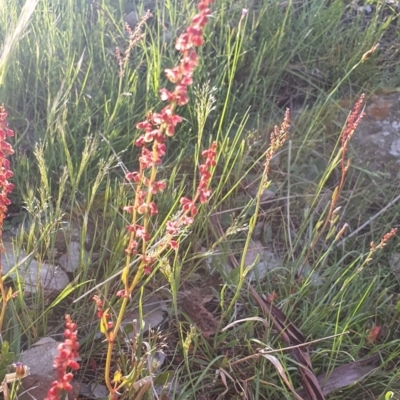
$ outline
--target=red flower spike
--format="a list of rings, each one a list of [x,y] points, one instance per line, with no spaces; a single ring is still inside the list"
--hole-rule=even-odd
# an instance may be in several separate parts
[[[137,241],[134,240],[130,241],[130,242],[125,250],[125,253],[128,254],[137,254],[137,248],[138,244]]]
[[[160,143],[156,144],[156,147],[159,158],[163,157],[166,153],[166,145],[163,143]],[[161,163],[161,160],[160,161]]]
[[[149,265],[145,265],[143,271],[145,275],[150,275],[152,271],[152,267]]]
[[[122,209],[123,211],[129,213],[127,214],[131,214],[133,210],[133,206],[124,206]]]
[[[170,247],[175,250],[178,250],[178,242],[175,240],[171,240],[169,243]]]
[[[208,8],[211,3],[213,3],[214,0],[203,0],[198,4],[198,8],[199,10],[204,12]]]
[[[202,190],[200,193],[200,201],[202,204],[206,203],[211,195],[211,190]]]
[[[189,102],[188,88],[193,82],[193,72],[199,63],[199,58],[194,48],[203,44],[203,29],[207,22],[210,11],[209,6],[213,0],[201,0],[198,6],[200,12],[192,18],[190,26],[186,30],[176,41],[176,47],[181,53],[179,64],[173,68],[165,69],[166,78],[175,85],[173,89],[161,88],[160,93],[160,99],[168,103],[161,111],[148,113],[144,121],[139,122],[136,126],[142,133],[135,139],[135,145],[141,148],[141,153],[139,158],[140,172],[128,172],[126,179],[138,183],[134,204],[123,208],[126,212],[131,213],[135,211],[139,214],[144,214],[142,225],[137,225],[137,218],[127,228],[130,233],[130,239],[125,251],[129,255],[138,253],[138,242],[142,244],[145,249],[141,261],[141,270],[145,274],[151,274],[156,259],[146,256],[146,243],[152,238],[147,230],[150,225],[148,217],[158,213],[156,203],[152,201],[152,196],[166,189],[166,181],[154,181],[155,174],[167,150],[165,142],[168,136],[175,136],[177,126],[184,120],[177,112],[177,107],[185,105]],[[164,244],[175,250],[179,249],[179,241],[171,239],[180,233],[183,227],[192,224],[198,212],[196,203],[198,199],[202,203],[206,202],[211,195],[211,191],[208,187],[211,176],[211,168],[216,165],[216,144],[214,143],[209,150],[203,153],[205,160],[200,167],[200,179],[195,199],[181,198],[181,204],[182,210],[173,221],[166,221],[166,229],[168,236]],[[112,322],[107,320],[102,309],[98,307],[98,313],[102,314],[103,328],[107,322],[111,327]],[[113,333],[109,332],[105,336],[111,346],[114,341]],[[116,295],[122,297],[126,295],[125,291],[119,291]]]
[[[140,136],[135,142],[135,146],[140,147],[141,147],[145,144],[145,140],[144,135]]]
[[[182,197],[180,200],[180,202],[184,211],[188,211],[192,205],[193,204],[191,200],[185,197]]]
[[[165,69],[164,71],[168,80],[172,83],[176,83],[180,81],[182,76],[182,72],[180,68],[178,67],[176,67],[172,69]]]
[[[169,101],[171,102],[175,100],[175,94],[171,92],[164,88],[163,87],[160,91],[160,97],[162,101]]]
[[[352,111],[351,112],[341,136],[342,147],[345,147],[357,128],[359,124],[364,116],[364,112],[362,110],[363,103],[365,98],[365,94],[362,94],[356,103]]]
[[[137,232],[136,231],[136,225],[134,225],[130,224],[132,225],[127,225],[126,228],[128,231],[128,232],[133,233]]]
[[[158,213],[158,210],[156,204],[153,202],[152,201],[149,205],[150,216],[151,214],[152,216]]]
[[[189,40],[190,42],[190,37],[188,33],[182,33],[178,38],[175,46],[176,50],[180,51],[184,51],[190,49],[191,46],[190,45]]]
[[[127,174],[126,172],[125,178],[129,181],[140,182],[141,176],[139,173],[140,172],[128,172]]]
[[[182,198],[181,198],[180,202],[184,211],[189,211],[193,217],[197,214],[197,209],[194,202],[184,197]]]
[[[186,217],[182,218],[182,224],[185,225],[191,225],[194,221],[195,220],[191,217],[185,216]]]
[[[99,308],[102,308],[104,304],[102,300],[98,297],[100,296],[94,295],[92,298],[92,300],[97,304],[95,305]]]
[[[146,203],[143,203],[137,207],[137,211],[139,214],[143,214],[147,211],[147,207]]]
[[[152,124],[148,121],[147,120],[145,121],[140,122],[136,125],[137,129],[142,129],[147,131],[151,131],[153,128]]]
[[[7,212],[7,206],[11,203],[8,198],[8,194],[14,189],[14,185],[7,180],[14,175],[10,169],[10,162],[5,157],[14,153],[11,145],[5,141],[9,137],[13,136],[13,131],[8,128],[7,115],[5,111],[4,106],[0,106],[0,175],[0,239],[3,225],[3,222]],[[5,249],[0,249],[2,252]]]
[[[147,169],[152,167],[154,165],[153,162],[153,155],[151,151],[144,147],[142,147],[142,154],[139,158],[139,162],[141,163],[143,169]]]
[[[371,328],[369,332],[367,337],[367,341],[371,343],[375,343],[377,340],[381,332],[382,328],[381,326],[376,325],[372,328]]]
[[[77,361],[75,360],[79,358],[78,348],[79,350],[79,344],[77,340],[77,325],[73,323],[69,315],[65,315],[65,328],[64,335],[66,339],[58,347],[59,354],[54,361],[54,367],[57,372],[57,380],[53,381],[49,389],[45,400],[59,400],[62,391],[71,391],[73,388],[70,382],[72,381],[74,375],[70,372],[67,372],[67,369],[78,370],[80,367]],[[103,304],[101,301],[96,295],[93,298],[98,306]]]
[[[164,181],[157,181],[159,182],[154,182],[149,188],[152,194],[156,194],[159,192],[163,192],[166,187],[166,182]]]
[[[176,222],[172,221],[167,221],[166,226],[166,230],[168,234],[173,235],[177,235],[179,232],[178,226]]]
[[[144,142],[149,143],[156,139],[160,137],[161,131],[158,129],[156,129],[146,133],[143,138]]]
[[[150,239],[150,235],[148,234],[143,226],[137,226],[136,235],[136,237],[145,241],[149,241]]]
[[[205,26],[208,21],[207,13],[207,9],[203,10],[203,13],[195,15],[192,19],[192,25],[197,27],[202,28]]]

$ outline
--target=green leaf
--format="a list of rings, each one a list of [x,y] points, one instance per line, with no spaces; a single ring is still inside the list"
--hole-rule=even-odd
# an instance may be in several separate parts
[[[395,310],[396,312],[400,312],[400,301],[398,301],[395,306]]]
[[[4,379],[8,368],[14,359],[15,356],[13,352],[10,351],[9,347],[9,343],[6,341],[4,341],[1,347],[0,362],[0,381],[1,383]]]
[[[165,385],[170,381],[174,374],[172,371],[166,372],[161,373],[155,377],[154,382],[155,385],[161,385],[159,386]]]
[[[392,397],[393,399],[394,393],[395,392],[390,391],[386,393],[385,396],[385,400],[390,400]]]

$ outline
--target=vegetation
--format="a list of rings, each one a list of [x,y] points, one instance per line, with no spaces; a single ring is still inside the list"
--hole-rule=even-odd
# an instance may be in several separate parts
[[[60,292],[50,291],[38,281],[34,291],[26,291],[26,276],[16,267],[0,279],[2,306],[0,376],[2,381],[14,360],[17,379],[26,373],[18,357],[43,337],[52,336],[61,341],[65,314],[68,330],[62,350],[79,336],[79,367],[71,360],[76,382],[106,385],[109,399],[249,399],[316,398],[345,399],[386,399],[399,397],[400,315],[399,280],[390,265],[391,255],[397,254],[398,186],[380,174],[352,161],[358,150],[350,147],[370,94],[389,91],[399,86],[398,9],[386,1],[365,2],[373,11],[368,13],[343,0],[272,1],[202,0],[200,10],[189,0],[143,2],[67,0],[18,1],[4,0],[0,13],[3,48],[0,58],[0,99],[7,111],[9,128],[13,129],[11,165],[13,189],[3,225],[3,239],[38,263],[61,264],[60,256],[78,243],[79,269],[68,274],[71,283]],[[205,42],[187,47],[180,33],[197,23]],[[2,386],[4,399],[22,398],[24,378]],[[148,320],[150,302],[156,302],[165,318],[157,323]],[[332,375],[342,383],[329,390],[315,376]],[[172,69],[187,57],[194,61],[186,74]],[[191,19],[207,5],[212,9],[207,22]],[[267,252],[275,267],[262,270],[260,260]],[[166,117],[165,100],[175,123]],[[158,158],[146,165],[143,156]],[[53,384],[51,396],[61,395]],[[199,60],[191,58],[194,46]]]

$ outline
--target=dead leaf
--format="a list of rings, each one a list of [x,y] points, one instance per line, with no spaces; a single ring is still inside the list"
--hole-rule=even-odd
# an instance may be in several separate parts
[[[228,393],[229,389],[229,385],[228,385],[226,377],[228,376],[232,382],[234,384],[235,384],[235,380],[223,369],[221,368],[217,370],[217,372],[219,375],[224,386],[225,386],[225,390],[218,396],[217,400],[222,399],[223,399],[226,394]]]
[[[266,316],[271,319],[275,329],[276,329],[287,346],[294,346],[306,343],[305,342],[305,338],[301,331],[292,324],[281,310],[262,298],[250,284],[249,289],[254,298],[263,310]],[[313,371],[310,357],[306,346],[300,348],[298,347],[291,349],[290,352],[293,357],[298,363],[298,368],[301,375],[304,388],[311,400],[326,400],[318,381]]]
[[[23,374],[22,377],[20,373],[17,374],[16,372],[8,373],[6,374],[2,383],[0,387],[0,393],[4,391],[4,395],[3,395],[5,399],[8,399],[8,384],[11,383],[15,382],[24,378],[25,378],[30,375],[30,370],[28,366],[22,365]]]
[[[380,359],[378,354],[350,363],[341,366],[334,369],[329,374],[322,374],[317,377],[318,381],[325,396],[334,391],[359,382],[367,377],[372,371],[378,367],[380,363]],[[313,399],[307,395],[306,390],[302,390],[297,393],[306,400]]]
[[[189,316],[202,332],[203,336],[207,338],[216,333],[217,329],[218,323],[214,316],[203,306],[214,298],[212,294],[208,289],[193,289],[187,290],[181,293],[181,298],[180,305],[184,312]]]
[[[298,400],[303,400],[296,392],[293,387],[286,375],[285,371],[282,365],[278,359],[274,356],[267,354],[263,354],[261,353],[263,357],[269,360],[274,366],[278,372],[282,379],[290,390]]]

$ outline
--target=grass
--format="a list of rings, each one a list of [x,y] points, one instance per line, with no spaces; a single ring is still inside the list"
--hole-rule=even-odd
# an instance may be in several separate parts
[[[390,390],[399,397],[399,281],[390,268],[391,254],[399,251],[396,237],[366,265],[371,240],[378,244],[385,233],[398,225],[399,204],[394,205],[355,236],[338,245],[324,235],[314,246],[315,228],[326,216],[328,202],[341,174],[335,155],[340,151],[341,99],[350,99],[353,104],[361,92],[370,94],[399,87],[398,11],[383,2],[370,2],[375,11],[371,14],[353,12],[349,2],[316,0],[280,2],[255,0],[246,17],[240,18],[245,1],[219,0],[213,6],[213,15],[207,27],[190,103],[180,112],[185,119],[175,137],[169,139],[167,155],[159,169],[159,176],[167,180],[167,189],[157,197],[158,215],[152,222],[156,233],[175,211],[180,197],[194,191],[199,155],[214,139],[218,141],[218,163],[212,185],[213,195],[209,203],[203,207],[177,253],[168,253],[154,272],[142,281],[142,286],[157,293],[168,305],[168,318],[156,331],[140,333],[134,343],[117,343],[113,361],[132,384],[122,398],[141,398],[133,384],[148,376],[157,351],[164,350],[167,359],[154,373],[154,386],[166,384],[165,398],[188,399],[270,399],[295,398],[275,364],[265,357],[245,358],[259,353],[257,349],[277,350],[287,347],[272,326],[251,318],[265,316],[248,291],[243,249],[256,239],[280,256],[280,266],[252,285],[260,294],[277,292],[276,304],[309,341],[320,340],[309,347],[315,375],[378,352],[380,364],[368,378],[329,394],[329,399],[383,399]],[[132,188],[124,180],[124,167],[135,170],[139,153],[133,143],[139,134],[135,126],[149,110],[159,110],[158,90],[167,84],[162,71],[176,64],[177,55],[167,37],[179,34],[195,11],[191,1],[156,1],[154,16],[144,28],[145,37],[134,48],[123,76],[119,78],[115,47],[127,48],[122,15],[132,6],[120,1],[44,0],[37,3],[12,45],[0,59],[0,99],[6,106],[15,136],[12,166],[15,175],[12,202],[25,221],[14,238],[16,246],[41,261],[55,262],[54,249],[78,240],[93,260],[88,262],[82,249],[80,269],[72,275],[72,285],[58,295],[38,291],[28,297],[22,290],[8,305],[2,336],[17,356],[43,336],[60,334],[63,315],[68,312],[79,327],[81,366],[79,380],[103,383],[105,344],[95,338],[100,329],[91,296],[98,294],[112,311],[120,304],[114,295],[121,287],[119,278],[108,279],[123,270],[127,220],[121,209],[133,196]],[[399,194],[396,186],[361,165],[352,164],[341,193],[335,234],[346,221],[353,228],[361,225]],[[260,205],[248,189],[248,180],[261,181],[270,131],[282,120],[286,106],[296,115],[288,143],[279,150],[268,175],[275,197]],[[206,338],[182,305],[181,293],[202,286],[215,295],[204,307],[218,322],[216,334]],[[3,1],[0,13],[0,33],[3,41],[15,32],[25,2]],[[292,352],[282,351],[272,353],[296,391],[302,384]],[[143,311],[146,293],[137,287],[132,300]],[[365,62],[360,62],[364,54],[379,41],[382,47]],[[367,340],[374,325],[383,329],[377,341]],[[307,257],[306,276],[297,276]],[[230,272],[225,266],[230,262],[241,266]],[[157,397],[146,385],[148,399]],[[12,285],[23,289],[22,277]],[[223,327],[243,318],[229,330]],[[145,6],[138,6],[138,15],[143,15]]]

